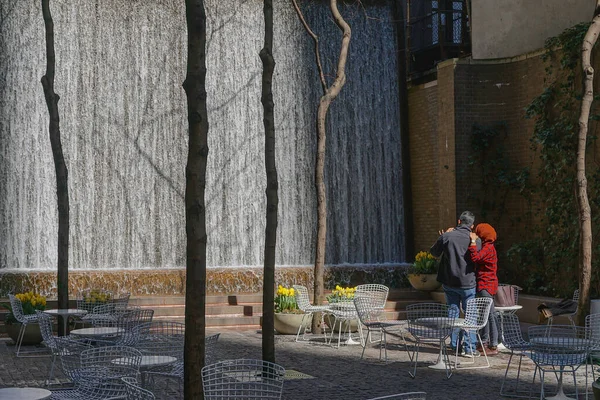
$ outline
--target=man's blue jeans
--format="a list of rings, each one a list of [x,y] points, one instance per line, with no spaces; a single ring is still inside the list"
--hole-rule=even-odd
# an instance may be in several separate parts
[[[466,310],[467,301],[472,298],[475,298],[476,291],[475,287],[467,289],[455,288],[443,285],[447,304],[449,307],[449,316],[458,318],[460,315],[460,307],[462,304],[462,309]],[[463,349],[467,352],[474,352],[476,349],[477,340],[475,332],[469,333],[470,341],[470,346]],[[457,342],[462,341],[462,331],[460,337],[458,334],[459,330],[455,329],[451,335],[451,345],[453,349],[457,349]]]

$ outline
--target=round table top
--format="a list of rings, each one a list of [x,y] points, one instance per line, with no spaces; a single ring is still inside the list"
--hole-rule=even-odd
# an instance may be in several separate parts
[[[178,359],[175,357],[164,355],[145,355],[141,357],[140,368],[162,366],[174,363]],[[118,364],[124,364],[128,362],[129,358],[127,356],[122,358],[118,358],[112,361],[113,363]]]
[[[41,400],[50,398],[51,392],[48,390],[41,388],[19,387],[13,388],[6,388],[0,389],[0,400]]]
[[[435,327],[441,327],[446,328],[451,326],[456,327],[461,327],[465,322],[464,318],[439,317],[425,317],[421,318],[415,319],[415,323],[419,325]]]
[[[47,310],[42,311],[47,314],[56,315],[84,315],[88,313],[88,311],[87,310],[79,309],[51,309]]]
[[[86,328],[76,329],[69,332],[73,335],[86,336],[90,337],[99,336],[111,335],[116,334],[123,332],[123,329],[116,327],[93,327],[91,328]]]
[[[523,306],[521,305],[516,305],[512,306],[507,306],[501,307],[497,306],[496,305],[495,310],[499,312],[512,311],[519,310],[523,308]]]

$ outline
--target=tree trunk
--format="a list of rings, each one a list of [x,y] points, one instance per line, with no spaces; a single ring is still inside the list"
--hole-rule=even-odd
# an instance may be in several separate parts
[[[337,7],[337,0],[330,0],[330,11],[335,23],[342,32],[342,39],[335,80],[329,88],[325,79],[320,57],[318,36],[309,27],[298,5],[296,0],[292,0],[293,5],[306,31],[312,38],[315,44],[315,53],[316,63],[323,91],[319,104],[317,114],[317,150],[315,168],[315,182],[317,197],[317,238],[314,271],[314,304],[322,304],[324,300],[324,270],[326,247],[327,212],[326,199],[326,189],[324,181],[324,173],[326,142],[326,121],[327,113],[332,101],[338,96],[346,81],[345,69],[351,36],[351,31],[350,27],[343,18]],[[320,319],[318,312],[312,322],[312,332],[316,332],[320,329],[319,324]]]
[[[267,183],[266,192],[266,218],[264,260],[263,301],[262,346],[262,352],[263,360],[275,363],[274,332],[275,263],[278,216],[278,180],[275,156],[275,133],[274,110],[272,87],[272,80],[275,64],[272,53],[273,41],[273,0],[264,0],[264,15],[265,27],[264,46],[259,55],[263,63],[262,86],[262,92],[261,101],[263,105],[264,113],[263,119],[265,131],[265,163]]]
[[[68,308],[68,274],[69,218],[68,172],[63,154],[60,135],[58,102],[60,97],[54,91],[55,63],[54,38],[53,22],[49,5],[49,0],[41,0],[42,11],[45,27],[47,67],[45,75],[41,78],[44,94],[50,117],[49,128],[49,133],[55,168],[57,187],[58,221],[58,245],[57,276],[58,308]],[[64,336],[63,327],[59,324],[59,334]]]
[[[580,224],[580,258],[579,262],[580,278],[580,294],[577,318],[578,324],[583,326],[585,317],[589,312],[589,302],[591,278],[592,245],[591,213],[587,191],[587,183],[585,167],[585,158],[590,110],[593,100],[593,84],[594,70],[591,64],[591,53],[600,33],[600,0],[597,1],[593,20],[584,38],[582,49],[583,93],[579,123],[578,145],[577,152],[577,196]]]
[[[188,38],[187,74],[183,86],[186,92],[188,107],[189,145],[186,172],[185,206],[186,210],[186,233],[187,239],[186,256],[186,284],[184,374],[184,398],[199,399],[204,398],[201,376],[201,372],[205,359],[205,345],[206,261],[206,247],[207,241],[205,207],[205,190],[208,149],[207,140],[209,126],[207,118],[206,93],[206,15],[203,0],[186,0],[186,15]]]

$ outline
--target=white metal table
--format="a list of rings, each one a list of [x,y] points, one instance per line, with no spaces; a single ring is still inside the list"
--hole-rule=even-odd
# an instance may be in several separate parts
[[[145,376],[147,371],[153,368],[167,365],[172,364],[177,361],[176,357],[165,355],[143,355],[141,358],[140,366],[141,377],[141,381],[142,387],[145,387]],[[123,358],[118,358],[111,361],[113,363],[118,365],[122,363],[126,364],[129,358],[125,357]]]
[[[116,327],[93,327],[91,328],[85,328],[77,329],[70,331],[71,335],[81,336],[85,337],[94,338],[113,335],[118,335],[124,332],[124,329]]]
[[[548,336],[549,337],[539,337],[531,338],[531,343],[543,345],[564,347],[570,349],[572,345],[574,350],[578,352],[582,349],[591,347],[592,343],[591,339],[579,338],[569,338],[568,343],[564,343],[564,338]],[[569,397],[564,393],[563,382],[563,372],[562,368],[558,376],[558,386],[556,396],[545,397],[546,400],[577,400],[574,398]]]
[[[420,318],[415,321],[418,324],[425,326],[429,326],[441,329],[451,327],[456,328],[460,328],[465,322],[464,318],[453,318],[449,317],[445,318],[441,317],[433,317],[429,318]],[[428,366],[428,368],[438,370],[447,370],[447,365],[443,358],[443,350],[440,345],[440,348],[437,361],[433,364]]]
[[[13,388],[6,388],[0,389],[0,400],[42,400],[50,398],[52,393],[49,390],[41,388],[21,387],[17,387]]]
[[[50,315],[58,318],[62,320],[63,324],[63,334],[66,335],[67,333],[68,321],[69,317],[74,316],[81,316],[87,314],[87,311],[82,309],[50,309],[48,310],[44,310],[43,312]]]

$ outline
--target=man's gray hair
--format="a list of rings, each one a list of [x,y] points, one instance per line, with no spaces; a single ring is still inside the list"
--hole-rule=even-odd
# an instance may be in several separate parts
[[[460,225],[470,227],[475,224],[473,223],[475,222],[475,218],[474,214],[470,211],[465,211],[459,216]]]

